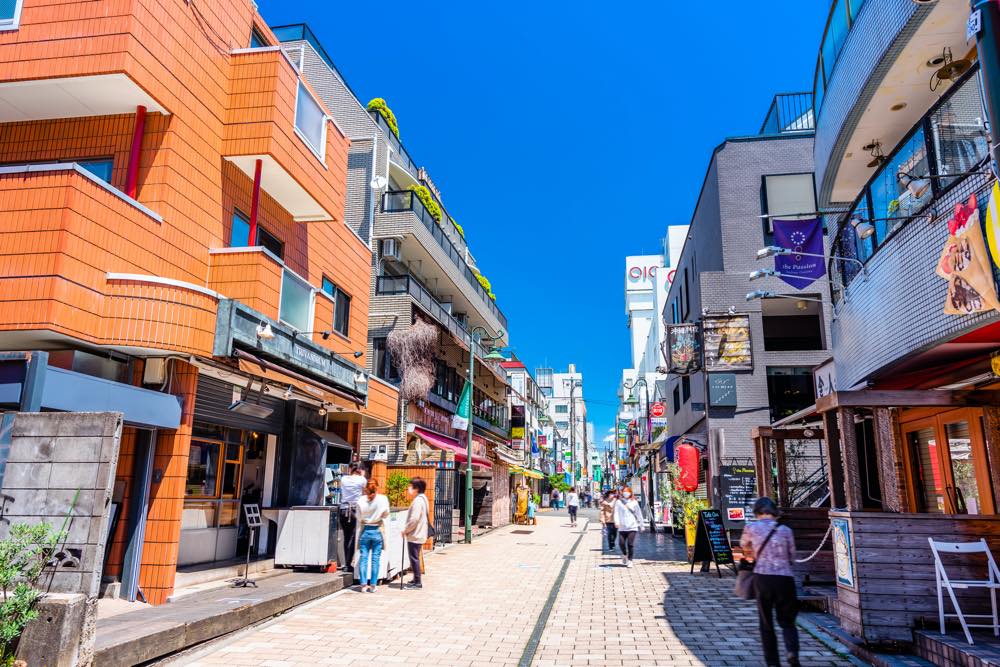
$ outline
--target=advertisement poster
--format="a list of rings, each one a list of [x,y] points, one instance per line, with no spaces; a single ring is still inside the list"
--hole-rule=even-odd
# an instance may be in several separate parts
[[[855,585],[855,580],[853,564],[853,559],[849,520],[845,518],[831,518],[836,578],[838,583],[853,589]]]
[[[949,234],[936,268],[936,274],[948,282],[943,313],[951,315],[963,315],[1000,310],[995,289],[991,265],[982,232],[976,198],[973,194],[965,205],[957,204],[954,215],[948,222]]]
[[[816,218],[805,220],[773,220],[775,245],[792,250],[791,254],[775,256],[775,269],[781,274],[780,279],[796,289],[804,289],[825,274],[823,236],[821,219]]]
[[[700,370],[701,352],[699,329],[698,324],[676,324],[667,326],[667,350],[669,355],[666,360],[668,365],[669,373],[678,374],[690,374]]]
[[[707,317],[703,320],[705,355],[705,370],[709,372],[742,371],[753,369],[749,316],[744,314]]]

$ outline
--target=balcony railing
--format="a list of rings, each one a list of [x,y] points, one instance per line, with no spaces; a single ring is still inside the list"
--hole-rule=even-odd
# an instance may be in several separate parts
[[[390,128],[385,120],[379,112],[371,111],[371,115],[387,137],[395,153],[393,159],[409,173],[415,180],[419,180],[418,169],[415,163],[409,155],[405,148]]]
[[[408,294],[414,298],[428,314],[448,329],[456,339],[465,342],[469,340],[469,333],[466,328],[439,303],[424,286],[411,276],[405,275],[403,276],[378,276],[376,284],[376,294],[386,296]],[[487,350],[482,344],[477,342],[477,354],[482,358],[487,354]]]
[[[775,95],[760,131],[761,135],[783,134],[793,132],[809,132],[815,130],[814,117],[812,107],[812,93],[784,93]]]
[[[499,309],[479,282],[476,276],[468,265],[463,255],[412,191],[391,191],[385,193],[383,197],[383,212],[393,212],[412,211],[428,230],[452,261],[463,273],[467,281],[480,296],[490,311],[500,322],[501,326],[506,330],[507,326],[507,319]]]

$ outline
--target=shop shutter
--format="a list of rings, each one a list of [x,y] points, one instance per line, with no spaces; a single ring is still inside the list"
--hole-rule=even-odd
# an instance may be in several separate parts
[[[260,384],[255,382],[253,392],[248,399],[256,403],[259,395],[260,405],[273,408],[274,412],[267,418],[258,418],[233,412],[228,409],[233,402],[234,390],[238,387],[232,383],[201,375],[198,380],[198,385],[194,413],[195,420],[235,428],[277,434],[281,432],[284,420],[285,402],[272,394],[258,395]]]

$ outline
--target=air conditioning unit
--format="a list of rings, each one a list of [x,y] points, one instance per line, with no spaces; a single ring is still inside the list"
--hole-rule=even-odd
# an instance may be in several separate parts
[[[402,261],[401,250],[401,242],[397,239],[391,238],[381,239],[381,253],[383,258],[388,259],[392,259],[398,261]]]

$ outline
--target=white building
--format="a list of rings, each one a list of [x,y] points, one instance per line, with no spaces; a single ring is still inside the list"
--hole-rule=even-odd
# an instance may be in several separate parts
[[[592,427],[588,430],[586,418],[586,406],[584,402],[583,374],[576,370],[575,364],[569,364],[566,372],[556,373],[547,368],[536,369],[536,380],[543,393],[548,398],[548,413],[553,422],[557,461],[562,464],[561,470],[569,472],[571,460],[576,463],[578,470],[585,469],[589,450],[595,446],[592,440]]]

